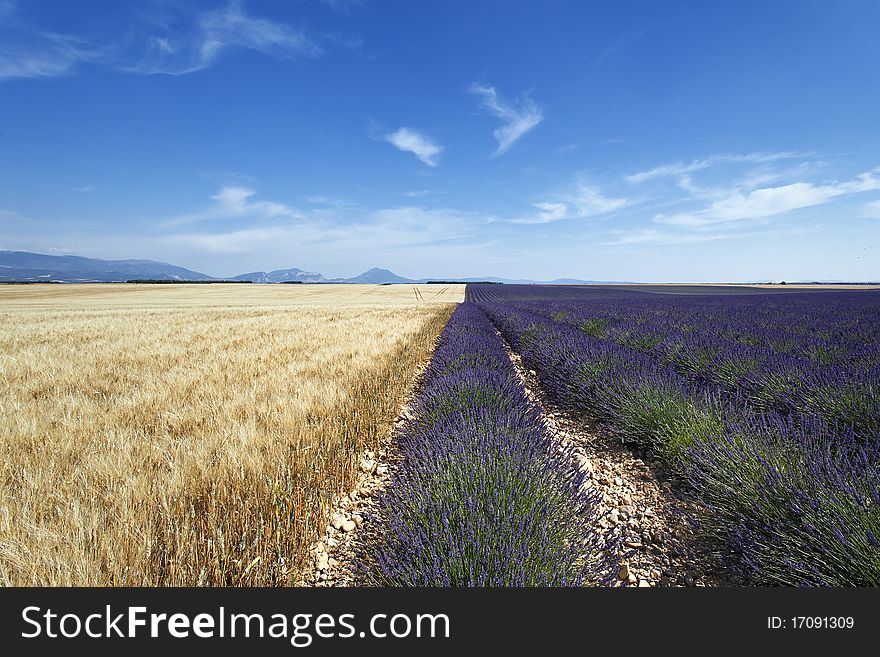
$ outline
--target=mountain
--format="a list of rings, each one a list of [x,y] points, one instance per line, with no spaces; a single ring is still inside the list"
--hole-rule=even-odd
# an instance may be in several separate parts
[[[174,280],[212,280],[211,276],[166,263],[149,260],[104,260],[70,255],[56,256],[20,251],[0,251],[0,281],[11,281],[46,282],[53,281],[76,282],[116,282],[134,279]]]
[[[69,255],[57,256],[18,251],[0,251],[0,282],[117,282],[130,280],[217,281],[221,279],[163,262],[148,260],[106,260]],[[427,278],[415,280],[402,277],[387,269],[373,268],[353,277],[327,279],[321,273],[305,271],[297,268],[289,268],[269,272],[259,271],[242,274],[223,280],[250,281],[257,283],[281,283],[295,281],[306,283],[416,284],[434,280],[462,283],[483,281],[513,284],[622,284],[627,282],[617,281],[589,281],[565,278],[548,281],[539,281],[527,279],[508,279],[495,277],[449,278]]]
[[[309,272],[296,268],[291,269],[275,270],[271,272],[254,272],[246,274],[242,274],[234,277],[228,280],[251,281],[255,283],[278,283],[294,281],[300,281],[304,283],[308,283],[327,282],[322,274],[314,272]]]
[[[358,283],[365,284],[400,283],[413,283],[420,282],[401,277],[386,269],[376,268],[372,268],[355,277],[344,279],[333,279],[333,282]]]

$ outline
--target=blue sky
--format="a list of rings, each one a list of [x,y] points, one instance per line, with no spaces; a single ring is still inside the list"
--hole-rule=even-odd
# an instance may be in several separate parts
[[[151,257],[221,276],[295,266],[333,276],[349,276],[376,265],[406,276],[484,276],[661,281],[880,279],[880,3],[791,1],[731,2],[506,2],[391,0],[92,1],[0,0],[0,248],[110,258]]]

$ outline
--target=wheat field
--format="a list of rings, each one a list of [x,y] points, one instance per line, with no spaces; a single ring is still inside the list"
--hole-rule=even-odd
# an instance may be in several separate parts
[[[453,308],[463,299],[464,286],[282,285],[37,285],[0,288],[0,585],[284,585],[298,582],[312,540],[324,524],[333,497],[353,486],[359,453],[376,444],[390,426]]]

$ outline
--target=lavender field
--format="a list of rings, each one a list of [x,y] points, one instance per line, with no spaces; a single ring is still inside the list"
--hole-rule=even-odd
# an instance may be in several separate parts
[[[571,454],[552,445],[535,405],[527,399],[498,334],[482,310],[467,302],[455,310],[441,337],[414,409],[414,418],[398,437],[403,461],[389,490],[379,500],[379,515],[387,522],[372,525],[360,565],[368,582],[380,585],[432,586],[518,586],[579,585],[597,582],[610,568],[600,561],[596,493],[584,487],[584,474],[574,466]]]
[[[614,437],[634,451],[650,454],[672,472],[695,533],[692,547],[717,566],[721,579],[747,585],[878,586],[880,575],[880,293],[859,291],[731,294],[664,294],[616,287],[472,285],[444,331],[409,420],[400,435],[401,463],[383,494],[357,562],[364,580],[379,585],[599,585],[616,579],[618,566],[598,509],[597,490],[589,485],[572,454],[549,435],[538,404],[526,394],[506,349],[510,348],[536,377],[545,406]]]

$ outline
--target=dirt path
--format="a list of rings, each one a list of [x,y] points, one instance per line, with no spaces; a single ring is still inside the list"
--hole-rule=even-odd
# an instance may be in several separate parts
[[[611,544],[617,538],[621,567],[615,586],[717,586],[729,583],[716,574],[718,569],[694,547],[694,533],[686,517],[687,504],[676,495],[676,481],[666,469],[648,453],[634,451],[608,432],[557,409],[549,402],[541,387],[535,372],[524,367],[521,359],[505,341],[505,346],[530,398],[540,407],[551,435],[562,446],[572,445],[579,465],[588,472],[590,484],[601,492],[604,518],[600,522],[603,530],[607,530]]]
[[[330,521],[321,537],[311,547],[312,568],[296,586],[335,587],[356,586],[352,572],[355,543],[359,530],[375,508],[376,500],[384,487],[388,484],[394,460],[392,435],[396,432],[396,428],[402,420],[398,420],[394,430],[384,442],[378,453],[368,450],[361,457],[361,473],[356,487],[346,495],[337,499],[332,511]]]
[[[391,480],[392,474],[402,459],[397,448],[396,439],[403,424],[410,420],[412,403],[421,389],[424,373],[430,362],[430,356],[422,365],[417,374],[415,381],[398,417],[382,439],[378,452],[367,450],[360,457],[360,472],[356,485],[350,492],[335,499],[330,516],[330,521],[322,535],[310,546],[311,567],[296,586],[335,587],[358,586],[352,573],[354,550],[360,529],[367,518],[376,516],[376,504],[378,497]]]

